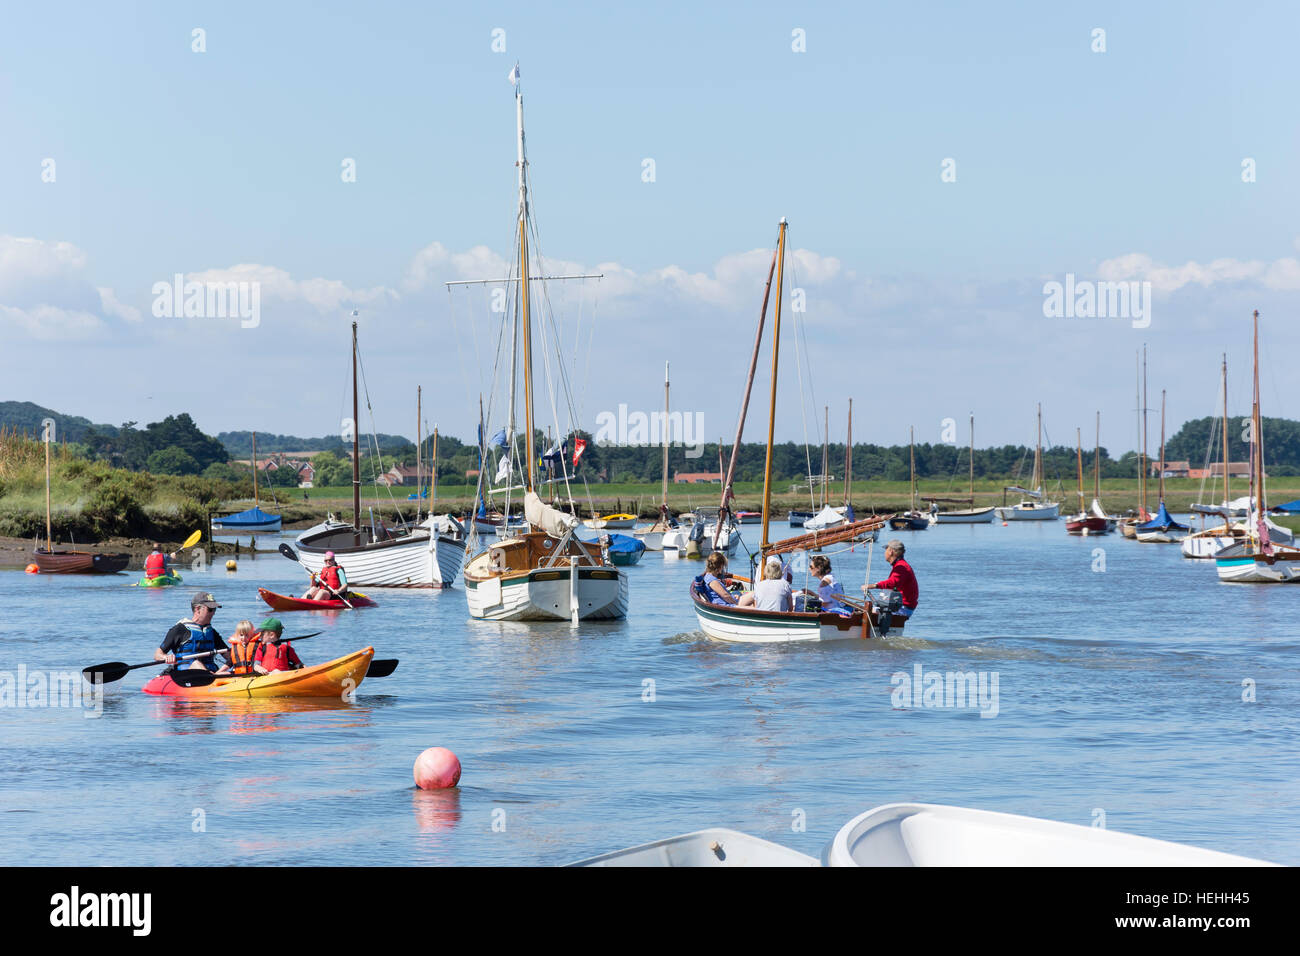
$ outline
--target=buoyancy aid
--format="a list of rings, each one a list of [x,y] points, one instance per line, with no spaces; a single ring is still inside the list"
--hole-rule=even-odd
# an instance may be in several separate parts
[[[146,559],[144,565],[145,575],[147,579],[152,579],[166,574],[166,556],[161,552],[156,551],[149,554]]]
[[[289,644],[283,643],[272,644],[268,643],[262,643],[257,652],[257,659],[267,671],[273,672],[291,669],[291,648]]]
[[[250,637],[243,641],[231,641],[230,646],[231,660],[230,664],[232,673],[242,675],[254,673],[253,664],[256,658],[259,643],[256,638]]]
[[[175,654],[178,659],[185,656],[204,653],[215,650],[215,633],[211,625],[200,627],[191,619],[185,619],[177,622],[188,630],[190,636],[176,649]],[[214,659],[216,655],[211,653],[206,657],[197,659],[208,669],[214,671],[218,669],[218,665]]]
[[[339,576],[339,569],[337,565],[325,565],[317,575],[319,581],[326,586],[336,591],[341,591],[341,580]]]

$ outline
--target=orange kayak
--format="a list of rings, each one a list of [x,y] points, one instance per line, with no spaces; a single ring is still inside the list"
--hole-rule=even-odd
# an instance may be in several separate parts
[[[301,610],[328,610],[347,609],[347,605],[340,599],[317,600],[300,598],[276,593],[260,587],[257,594],[274,610],[282,612]],[[348,598],[348,602],[355,608],[376,606],[376,602],[365,596],[354,592]]]
[[[287,697],[339,698],[360,685],[365,676],[374,653],[373,647],[366,647],[358,652],[317,665],[296,670],[279,671],[266,675],[219,677],[211,684],[203,687],[181,687],[166,674],[158,675],[143,686],[143,691],[151,694],[195,698],[220,697],[237,699]]]

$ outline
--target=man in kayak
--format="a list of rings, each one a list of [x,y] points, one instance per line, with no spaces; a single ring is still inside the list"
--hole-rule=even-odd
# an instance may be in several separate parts
[[[885,588],[899,591],[902,597],[902,608],[894,613],[895,617],[910,618],[916,609],[919,597],[919,589],[914,571],[904,559],[905,546],[901,540],[893,539],[886,544],[885,557],[892,567],[890,576],[870,587],[877,588]]]
[[[220,666],[214,659],[218,653],[224,655],[228,664],[230,657],[227,646],[221,636],[210,624],[216,609],[221,607],[210,592],[197,592],[191,600],[191,616],[180,621],[168,631],[159,647],[154,651],[154,660],[168,663],[168,670],[174,670],[178,664],[182,667],[203,667],[214,673]],[[206,652],[211,652],[190,662],[179,661],[185,657]]]
[[[258,634],[261,640],[256,652],[255,663],[260,672],[264,673],[303,668],[303,664],[289,642],[281,643],[283,625],[279,619],[272,617],[263,621],[259,628]]]
[[[332,551],[325,553],[325,562],[320,572],[312,575],[312,584],[302,598],[316,600],[329,600],[347,597],[348,589],[346,574],[343,568],[339,566]]]
[[[146,559],[144,565],[145,578],[150,580],[170,574],[172,569],[170,561],[176,557],[176,551],[165,555],[161,543],[154,543],[153,549]]]

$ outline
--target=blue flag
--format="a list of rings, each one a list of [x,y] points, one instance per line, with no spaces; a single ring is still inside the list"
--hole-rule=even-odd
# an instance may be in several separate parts
[[[492,439],[492,444],[502,449],[508,449],[508,443],[506,437],[505,429],[503,428],[496,433]]]

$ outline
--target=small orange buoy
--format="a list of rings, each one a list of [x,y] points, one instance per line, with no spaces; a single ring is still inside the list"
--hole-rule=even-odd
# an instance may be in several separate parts
[[[414,780],[417,786],[425,790],[450,788],[456,786],[461,776],[461,765],[455,754],[446,748],[436,747],[424,750],[416,759],[413,769]]]
[[[39,573],[39,568],[37,564],[33,563],[29,563],[25,568],[25,572],[29,574],[34,574]]]
[[[1007,521],[1003,521],[1002,524],[1003,527],[1007,527],[1008,526],[1008,522]]]

